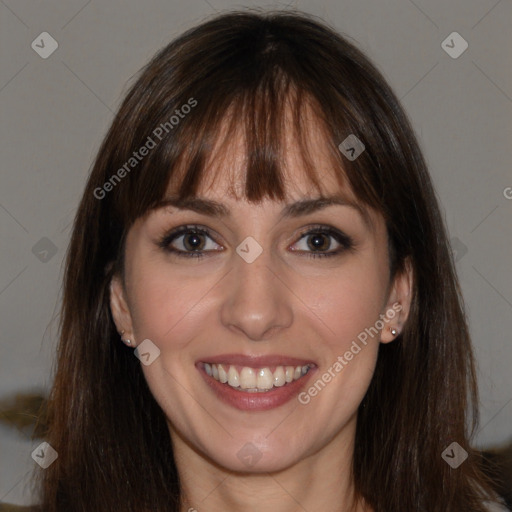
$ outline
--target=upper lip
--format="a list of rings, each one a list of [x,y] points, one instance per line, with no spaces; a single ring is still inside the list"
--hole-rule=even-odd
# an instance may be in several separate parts
[[[262,355],[226,354],[220,354],[222,355],[210,356],[199,359],[196,363],[229,364],[258,368],[269,366],[303,366],[308,364],[312,365],[316,364],[313,361],[284,355]]]

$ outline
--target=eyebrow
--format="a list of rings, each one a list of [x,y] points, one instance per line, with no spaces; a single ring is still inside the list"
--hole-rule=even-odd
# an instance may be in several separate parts
[[[356,203],[338,195],[331,196],[322,196],[315,198],[303,199],[286,205],[281,212],[280,216],[280,220],[287,218],[296,218],[308,215],[335,205],[351,207],[359,213],[368,229],[373,231],[373,224],[368,213],[367,209]],[[229,208],[225,205],[214,200],[199,197],[195,197],[180,199],[174,196],[170,196],[157,203],[154,209],[159,209],[169,207],[175,207],[181,210],[190,210],[208,216],[223,218],[231,215]]]

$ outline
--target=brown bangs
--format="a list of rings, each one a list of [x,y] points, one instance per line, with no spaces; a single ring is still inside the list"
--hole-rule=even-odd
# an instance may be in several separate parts
[[[178,162],[173,166],[170,178],[171,189],[176,196],[183,198],[197,195],[199,187],[207,182],[213,184],[221,171],[235,167],[229,159],[234,141],[243,141],[243,176],[233,176],[230,186],[226,192],[236,198],[235,181],[242,180],[236,184],[243,193],[243,197],[250,202],[258,202],[266,198],[284,202],[287,188],[291,181],[288,177],[292,173],[296,176],[297,169],[288,169],[285,153],[290,150],[290,138],[298,151],[307,181],[322,195],[322,174],[311,157],[312,130],[320,131],[322,141],[331,160],[331,173],[333,169],[341,187],[343,175],[337,148],[331,143],[332,137],[319,112],[319,107],[313,108],[315,100],[299,89],[293,90],[283,77],[282,82],[270,84],[266,90],[261,90],[260,83],[256,92],[244,91],[236,95],[222,115],[203,125],[198,133],[196,126],[184,126],[184,134],[180,134],[178,143],[181,149]]]

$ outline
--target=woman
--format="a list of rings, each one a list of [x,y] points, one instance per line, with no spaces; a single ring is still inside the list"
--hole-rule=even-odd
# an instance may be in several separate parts
[[[268,509],[274,511],[483,511],[492,498],[469,444],[471,428],[466,429],[466,412],[476,421],[476,388],[472,353],[459,286],[435,192],[409,122],[385,80],[361,52],[325,24],[302,14],[234,12],[217,16],[182,35],[157,54],[128,93],[100,149],[77,214],[67,260],[58,366],[51,398],[51,426],[47,439],[59,456],[42,474],[41,501],[44,511],[215,511]]]

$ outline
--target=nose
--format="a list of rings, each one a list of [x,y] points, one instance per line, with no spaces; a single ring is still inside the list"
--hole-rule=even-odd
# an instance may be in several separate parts
[[[221,322],[227,328],[234,331],[240,336],[240,332],[251,341],[262,341],[267,340],[277,332],[290,326],[293,319],[292,301],[293,294],[284,281],[284,272],[279,273],[279,261],[272,257],[270,250],[264,250],[252,263],[248,263],[236,253],[233,256],[233,267],[224,284],[224,298],[221,308]]]

